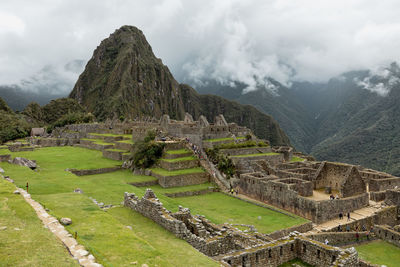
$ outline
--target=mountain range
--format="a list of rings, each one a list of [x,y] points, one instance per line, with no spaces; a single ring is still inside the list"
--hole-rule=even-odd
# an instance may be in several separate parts
[[[239,82],[231,81],[228,86],[212,80],[204,81],[195,90],[188,85],[177,82],[169,70],[160,59],[155,56],[150,45],[141,31],[134,26],[123,26],[104,40],[95,50],[69,96],[77,102],[72,102],[65,100],[52,102],[51,108],[40,108],[35,105],[28,106],[23,113],[25,117],[39,117],[51,110],[68,110],[75,106],[83,107],[80,113],[89,112],[101,121],[110,118],[135,119],[146,116],[159,117],[164,114],[169,114],[172,119],[183,119],[185,112],[192,114],[194,118],[204,114],[211,122],[216,115],[221,113],[230,121],[249,127],[260,137],[268,139],[275,145],[293,145],[297,150],[312,154],[318,159],[352,163],[400,175],[400,139],[396,136],[400,129],[400,85],[400,69],[395,63],[378,73],[368,70],[347,72],[324,83],[294,82],[289,88],[272,79],[268,81],[274,90],[261,85],[251,91],[245,90],[246,85]],[[21,110],[25,104],[24,98],[34,100],[32,96],[14,87],[2,87],[0,94],[13,109]],[[46,118],[45,122],[54,122],[61,119],[62,114],[58,114],[52,118]],[[43,102],[35,100],[43,105],[50,100],[41,95]],[[39,110],[41,115],[36,114],[34,110]]]
[[[200,93],[213,93],[244,104],[251,104],[276,119],[282,128],[288,135],[296,149],[313,155],[318,159],[353,163],[399,175],[400,175],[400,142],[398,135],[400,128],[400,109],[396,103],[400,103],[400,67],[394,63],[377,74],[371,71],[356,71],[345,73],[324,83],[296,82],[289,88],[271,79],[275,89],[272,91],[262,86],[246,93],[242,93],[246,86],[235,82],[235,86],[227,85],[222,85],[212,81],[204,82],[205,86],[196,87]]]

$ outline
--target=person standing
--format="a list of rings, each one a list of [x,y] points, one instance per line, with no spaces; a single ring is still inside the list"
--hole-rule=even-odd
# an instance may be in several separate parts
[[[350,221],[350,212],[348,212],[347,215],[347,221]]]

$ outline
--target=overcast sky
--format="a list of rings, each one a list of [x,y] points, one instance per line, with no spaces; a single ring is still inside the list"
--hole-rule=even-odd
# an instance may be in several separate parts
[[[400,0],[337,0],[333,1],[323,0],[244,0],[240,1],[230,0],[201,0],[196,1],[180,0],[0,0],[0,84],[18,84],[31,77],[38,79],[54,79],[72,86],[80,73],[63,68],[67,63],[79,59],[86,63],[99,42],[122,25],[134,25],[143,30],[155,53],[170,69],[179,81],[202,80],[210,78],[223,82],[240,81],[252,86],[269,76],[287,85],[293,80],[324,81],[345,71],[369,68],[385,65],[400,58]],[[52,70],[53,75],[41,75],[43,69]]]

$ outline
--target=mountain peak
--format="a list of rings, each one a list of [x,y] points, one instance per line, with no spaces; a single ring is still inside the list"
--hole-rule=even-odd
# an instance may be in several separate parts
[[[172,119],[183,120],[186,111],[197,118],[201,115],[205,115],[208,120],[213,120],[216,115],[223,114],[228,120],[250,128],[260,137],[270,140],[272,144],[290,144],[289,140],[279,126],[270,116],[263,114],[255,108],[238,104],[216,96],[202,96],[189,86],[179,84],[174,78],[167,67],[154,54],[142,31],[133,26],[123,26],[101,42],[95,50],[92,57],[88,62],[83,73],[81,74],[70,95],[100,120],[123,117],[129,119],[134,119],[146,116],[159,118],[164,114],[168,114]]]

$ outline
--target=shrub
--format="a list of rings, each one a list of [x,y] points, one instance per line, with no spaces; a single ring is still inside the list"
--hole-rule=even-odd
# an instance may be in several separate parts
[[[251,134],[248,133],[248,135],[247,133],[245,137],[247,141],[251,140],[252,138]]]
[[[155,164],[159,158],[161,158],[165,144],[163,143],[158,143],[154,141],[155,137],[155,131],[149,131],[143,141],[135,143],[133,151],[132,156],[133,163],[135,167],[144,168],[148,168]]]
[[[235,172],[236,172],[235,167],[231,159],[224,154],[220,153],[219,148],[214,148],[212,149],[206,149],[206,153],[210,160],[215,164],[216,164],[218,169],[226,175],[228,179],[233,176]]]

